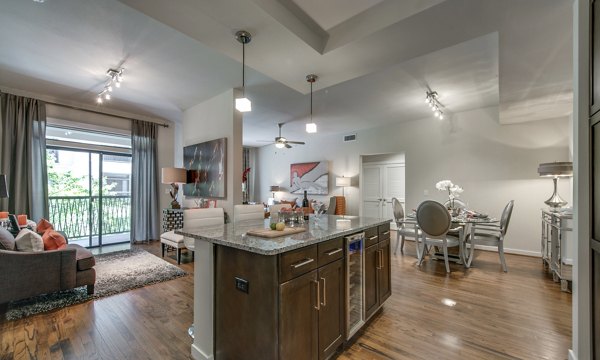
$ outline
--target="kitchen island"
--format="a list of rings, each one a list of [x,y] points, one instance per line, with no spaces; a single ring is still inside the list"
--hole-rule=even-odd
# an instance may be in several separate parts
[[[249,221],[194,229],[185,225],[177,233],[195,239],[194,310],[195,337],[191,355],[196,359],[325,359],[332,356],[382,305],[391,294],[390,271],[390,219],[322,215],[318,217],[311,216],[307,224],[301,225],[306,230],[296,234],[272,238],[266,238],[248,235],[248,231],[268,228],[269,221]]]

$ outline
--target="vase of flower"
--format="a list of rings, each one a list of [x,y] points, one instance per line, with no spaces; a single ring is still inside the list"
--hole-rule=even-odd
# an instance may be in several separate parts
[[[447,207],[452,216],[459,216],[461,208],[455,206],[455,199],[459,197],[462,192],[464,191],[459,185],[453,184],[451,180],[443,180],[436,183],[436,188],[440,191],[447,191],[449,200]]]

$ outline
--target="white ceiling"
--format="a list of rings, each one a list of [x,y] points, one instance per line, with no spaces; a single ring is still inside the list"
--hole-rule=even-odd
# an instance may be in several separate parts
[[[278,122],[293,121],[283,129],[303,137],[302,122],[308,113],[308,86],[304,77],[311,72],[320,76],[315,88],[315,115],[322,133],[349,132],[390,122],[415,120],[430,115],[422,100],[428,87],[439,92],[448,113],[484,106],[498,106],[502,124],[569,116],[572,104],[572,2],[568,0],[327,0],[178,0],[175,7],[172,2],[157,0],[49,0],[42,4],[26,0],[3,0],[0,15],[0,86],[40,93],[71,101],[93,103],[96,92],[101,91],[107,68],[121,65],[126,68],[125,82],[106,107],[179,121],[182,110],[241,84],[241,46],[234,39],[235,30],[244,29],[253,33],[253,40],[247,47],[247,92],[253,103],[253,112],[244,116],[244,143],[256,145],[275,136]]]

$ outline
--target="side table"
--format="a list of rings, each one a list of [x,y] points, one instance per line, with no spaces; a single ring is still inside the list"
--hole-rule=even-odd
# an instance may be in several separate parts
[[[572,214],[542,210],[542,227],[541,242],[542,256],[544,267],[552,273],[554,281],[561,281],[561,290],[567,292],[571,292],[572,286],[572,218]]]

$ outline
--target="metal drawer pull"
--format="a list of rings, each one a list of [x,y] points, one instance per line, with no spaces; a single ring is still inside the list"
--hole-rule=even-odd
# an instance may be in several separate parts
[[[371,237],[370,236],[369,240],[373,240],[378,238],[378,236],[376,235]]]
[[[320,310],[320,282],[316,280],[312,280],[312,282],[316,284],[316,289],[317,287],[316,294],[317,297],[316,306],[313,307],[317,310]]]
[[[326,306],[326,279],[322,277],[321,279],[323,282],[323,301],[321,303],[322,306]]]
[[[338,249],[333,250],[326,253],[326,255],[330,256],[338,253],[344,250],[342,248],[338,248]]]
[[[295,264],[291,265],[294,269],[296,269],[303,266],[313,262],[315,260],[311,258],[308,258],[304,260]]]
[[[390,233],[390,231],[385,231],[387,232],[382,233],[382,235],[389,235]]]

